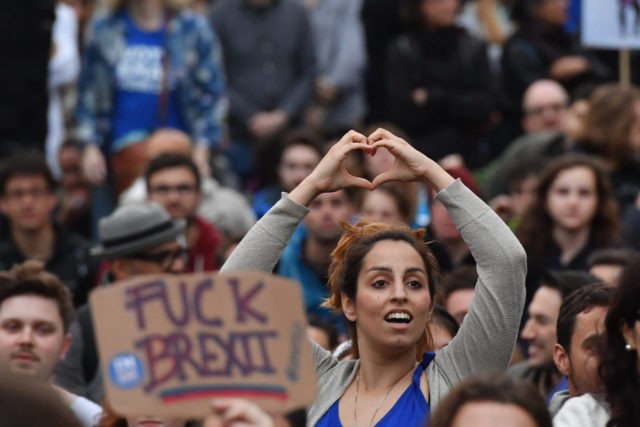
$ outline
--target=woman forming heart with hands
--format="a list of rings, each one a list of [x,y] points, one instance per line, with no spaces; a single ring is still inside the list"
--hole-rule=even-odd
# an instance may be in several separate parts
[[[519,242],[504,223],[486,204],[434,162],[402,139],[383,129],[379,129],[367,137],[352,130],[332,147],[319,164],[289,195],[285,195],[249,232],[222,268],[223,272],[246,270],[272,270],[294,229],[307,213],[306,207],[319,194],[353,186],[371,189],[387,181],[425,181],[438,193],[436,197],[446,206],[477,262],[478,276],[474,301],[457,336],[437,354],[425,353],[432,341],[426,326],[434,305],[434,272],[437,268],[434,258],[423,240],[424,230],[414,231],[407,227],[377,223],[366,220],[347,226],[333,253],[329,273],[330,298],[326,304],[346,317],[356,361],[337,361],[331,354],[312,342],[319,391],[317,399],[309,410],[308,426],[423,426],[431,411],[453,386],[470,375],[507,368],[515,342],[524,303],[525,253]],[[394,166],[371,181],[350,175],[341,164],[352,150],[361,150],[373,156],[378,148],[387,148],[395,158]]]

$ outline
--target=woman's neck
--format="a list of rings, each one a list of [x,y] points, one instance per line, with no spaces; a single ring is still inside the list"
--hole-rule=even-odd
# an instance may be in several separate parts
[[[135,23],[143,29],[150,31],[158,30],[163,27],[164,19],[164,9],[163,0],[132,0],[128,6],[128,10]]]
[[[554,240],[561,250],[561,263],[564,265],[568,264],[588,243],[590,235],[590,228],[586,227],[578,230],[571,230],[558,226],[553,226],[552,235]]]
[[[367,352],[363,355],[361,351],[360,358],[360,366],[358,375],[360,376],[360,387],[365,390],[371,391],[376,390],[387,390],[406,376],[408,372],[413,371],[416,365],[415,349],[402,354],[387,357],[377,352]]]

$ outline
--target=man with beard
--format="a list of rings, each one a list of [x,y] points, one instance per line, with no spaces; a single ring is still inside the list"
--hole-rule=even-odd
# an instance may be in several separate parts
[[[326,285],[328,270],[331,259],[331,254],[343,232],[341,221],[349,222],[355,211],[352,196],[345,189],[331,193],[320,194],[309,206],[309,213],[291,238],[280,259],[278,270],[278,274],[298,281],[302,286],[307,315],[312,315],[328,318],[332,316],[330,309],[319,306],[329,295]]]
[[[566,388],[563,384],[563,375],[554,362],[554,346],[558,340],[556,327],[562,303],[571,293],[575,292],[584,286],[600,282],[600,280],[583,271],[563,270],[565,271],[548,271],[543,278],[528,307],[527,312],[528,317],[519,337],[527,344],[527,359],[509,368],[508,373],[511,377],[528,380],[534,384],[543,398],[548,399],[560,389]]]
[[[568,389],[557,391],[549,402],[549,409],[553,417],[558,412],[567,399],[587,393],[597,393],[602,385],[598,375],[599,355],[599,346],[601,335],[605,330],[605,319],[613,297],[614,290],[603,283],[593,283],[577,290],[567,297],[561,305],[557,322],[557,342],[554,346],[553,351],[554,362],[558,369],[567,379]]]
[[[201,178],[194,162],[190,157],[172,153],[165,153],[151,160],[145,172],[148,199],[157,202],[165,208],[174,220],[183,219],[188,223],[185,232],[189,256],[185,271],[190,272],[215,271],[218,267],[218,259],[223,241],[222,234],[211,224],[196,214],[201,198]]]

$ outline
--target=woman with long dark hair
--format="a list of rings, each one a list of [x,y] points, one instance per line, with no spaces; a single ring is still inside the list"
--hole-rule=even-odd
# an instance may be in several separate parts
[[[532,296],[543,273],[548,270],[587,270],[587,257],[596,249],[615,246],[619,240],[617,207],[612,195],[611,186],[603,165],[596,159],[583,154],[569,153],[555,159],[548,164],[540,175],[535,199],[524,214],[517,233],[527,253],[528,259],[527,295]]]

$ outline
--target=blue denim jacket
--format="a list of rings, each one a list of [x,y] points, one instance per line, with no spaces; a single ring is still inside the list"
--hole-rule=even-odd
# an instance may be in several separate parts
[[[196,144],[206,144],[213,149],[217,146],[222,135],[223,121],[227,113],[228,103],[225,93],[225,79],[222,64],[222,53],[217,37],[206,19],[190,11],[179,11],[168,22],[167,48],[169,55],[169,86],[177,88],[178,107],[188,131]],[[78,125],[77,134],[81,141],[105,147],[110,141],[112,130],[111,118],[116,66],[126,46],[125,25],[122,11],[96,17],[92,23],[84,55],[76,117]]]

